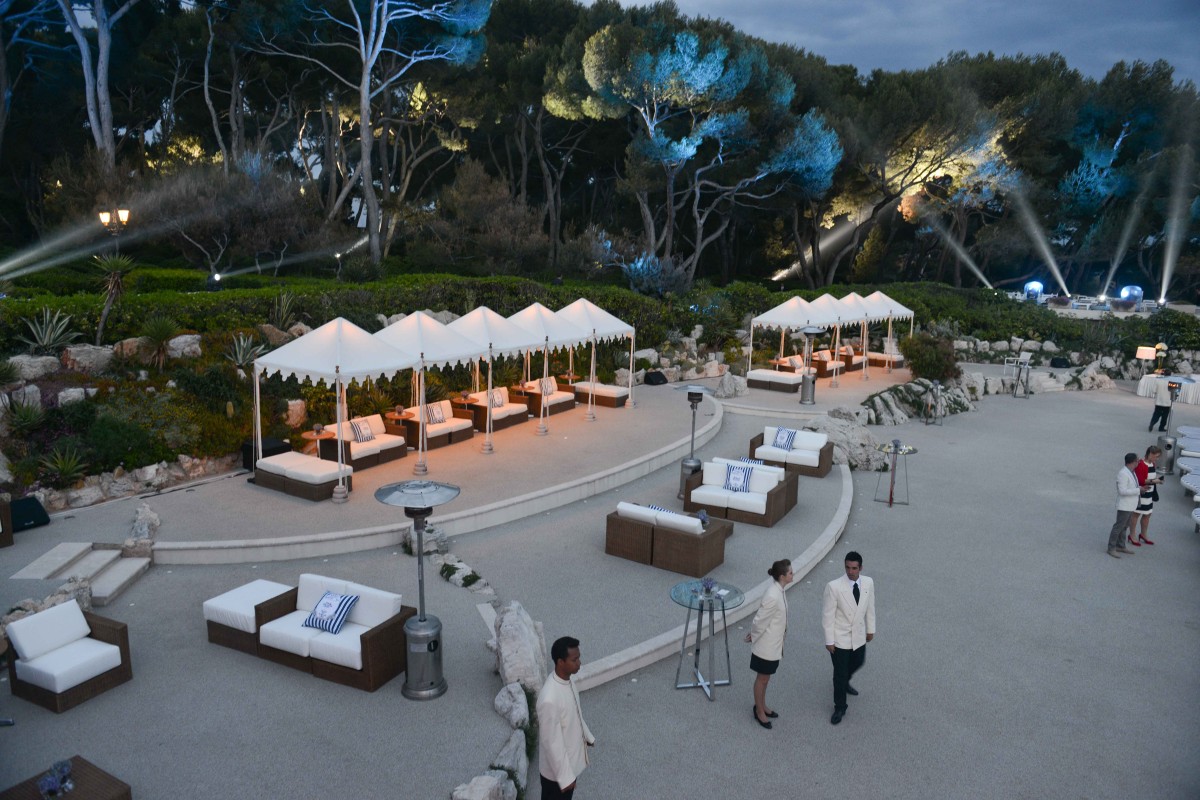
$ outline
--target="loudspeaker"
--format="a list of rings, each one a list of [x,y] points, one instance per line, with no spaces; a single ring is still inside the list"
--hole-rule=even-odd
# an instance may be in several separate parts
[[[647,385],[665,385],[668,381],[665,375],[660,371],[649,371],[645,373],[644,382]]]
[[[262,457],[267,457],[291,451],[291,445],[275,438],[262,438]],[[252,472],[254,468],[254,444],[252,440],[244,442],[242,449],[242,458],[243,468]]]
[[[12,525],[13,531],[17,532],[50,524],[50,518],[38,499],[34,497],[27,497],[12,501],[11,508]]]
[[[1052,368],[1065,369],[1071,366],[1070,362],[1067,358],[1059,356],[1051,358],[1050,365]]]

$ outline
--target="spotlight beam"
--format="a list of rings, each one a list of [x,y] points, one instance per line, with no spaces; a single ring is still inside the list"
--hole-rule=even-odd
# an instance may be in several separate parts
[[[1054,276],[1063,293],[1069,297],[1070,293],[1060,272],[1046,236],[1034,215],[1023,192],[1018,189],[1010,193],[1015,203],[1021,223],[1032,240],[1037,251],[1045,264]]]
[[[994,288],[965,249],[948,232],[937,219],[931,217],[926,220],[934,230],[959,258],[980,280],[989,290]]]

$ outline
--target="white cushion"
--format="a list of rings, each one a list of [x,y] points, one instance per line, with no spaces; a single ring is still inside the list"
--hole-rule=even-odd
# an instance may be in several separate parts
[[[746,379],[755,379],[763,381],[768,381],[773,378],[777,371],[763,368],[750,369],[746,374]]]
[[[774,475],[777,482],[782,482],[785,478],[786,472],[784,467],[775,466],[763,464],[754,464],[753,467],[756,473],[761,473]],[[726,464],[746,465],[746,462],[736,459],[731,459],[720,457],[716,457],[712,460],[717,463]]]
[[[14,647],[21,660],[33,661],[43,655],[89,636],[90,629],[77,602],[73,599],[15,621],[7,625],[7,637]]]
[[[288,465],[285,470],[284,475],[291,479],[311,484],[319,484],[334,480],[341,476],[350,476],[354,469],[347,464],[340,469],[336,461],[326,460],[309,456],[302,456],[302,460]]]
[[[298,610],[263,625],[259,631],[259,640],[261,644],[303,657],[310,656],[310,642],[319,635],[325,635],[323,631],[302,625],[309,615],[309,610]]]
[[[551,406],[570,401],[574,401],[574,395],[572,392],[562,391],[556,391],[554,393],[544,397],[544,402],[547,406]]]
[[[451,432],[465,430],[473,427],[473,422],[469,419],[463,419],[446,416],[446,422],[426,425],[426,437],[431,438]]]
[[[380,414],[374,414],[365,417],[373,434],[377,437],[385,433],[385,427],[383,419]]]
[[[350,614],[346,622],[371,627],[376,626],[401,612],[402,595],[354,583],[347,582],[347,591],[360,597]]]
[[[828,442],[828,435],[824,433],[802,430],[798,430],[793,440],[792,450],[807,450],[818,451]]]
[[[655,525],[698,535],[704,532],[703,526],[698,518],[675,512],[657,512]]]
[[[342,594],[348,593],[346,581],[308,573],[304,573],[299,576],[298,586],[297,609],[310,613],[326,591]]]
[[[706,483],[692,490],[690,497],[692,503],[718,508],[726,508],[729,504],[728,497],[735,493],[724,490],[720,484],[715,485]]]
[[[238,630],[250,633],[255,633],[255,606],[287,591],[292,587],[271,581],[259,579],[204,601],[203,606],[204,619]]]
[[[766,472],[757,467],[753,467],[750,477],[748,489],[750,493],[756,493],[765,495],[775,488],[779,482],[779,476]]]
[[[727,464],[712,462],[704,462],[702,484],[706,486],[713,486],[722,487],[725,481]]]
[[[656,522],[657,512],[647,507],[625,502],[619,502],[617,508],[617,512],[620,517],[626,518],[652,525]]]
[[[752,492],[738,492],[729,494],[727,508],[739,510],[757,514],[766,514],[767,496],[763,494]]]
[[[612,397],[616,398],[628,396],[629,391],[627,386],[619,386],[600,383],[593,383],[588,381],[574,383],[577,391],[600,396]]]
[[[372,438],[373,439],[361,442],[351,440],[347,442],[349,457],[352,460],[358,459],[373,455],[377,455],[381,449],[380,443],[376,439]]]
[[[380,451],[388,450],[400,447],[406,446],[406,442],[404,436],[385,433],[380,433],[375,435],[375,441]]]
[[[802,466],[811,467],[815,467],[819,466],[820,460],[820,455],[819,451],[809,450],[794,450],[786,454],[786,463]]]
[[[298,452],[290,451],[259,459],[256,463],[256,468],[269,473],[286,476],[289,467],[303,464],[308,461],[319,460]]]
[[[81,638],[31,660],[19,659],[15,665],[16,674],[22,680],[51,692],[60,693],[119,666],[121,662],[120,648],[115,645],[88,638]]]
[[[764,445],[755,449],[755,458],[772,461],[779,463],[786,463],[788,452],[770,445]]]
[[[357,670],[362,670],[362,651],[361,636],[368,631],[370,627],[350,622],[346,622],[338,634],[323,632],[309,642],[309,654],[315,659]]]

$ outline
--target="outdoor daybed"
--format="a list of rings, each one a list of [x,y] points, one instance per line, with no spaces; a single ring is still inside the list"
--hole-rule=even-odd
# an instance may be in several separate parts
[[[710,517],[717,517],[770,528],[785,515],[791,506],[786,497],[787,491],[795,491],[794,485],[776,470],[763,470],[749,464],[735,465],[710,461],[704,463],[702,470],[689,476],[685,482],[684,507],[686,511],[692,512],[704,509]]]
[[[352,490],[352,479],[353,467],[347,464],[340,468],[336,462],[317,458],[293,451],[283,453],[259,459],[256,464],[254,481],[255,485],[284,492],[290,495],[314,501],[332,498],[333,488],[339,484],[339,477],[344,477],[347,490]]]
[[[797,372],[758,368],[750,370],[746,373],[747,385],[751,388],[758,388],[776,391],[795,393],[799,391],[803,380],[803,375]]]
[[[324,429],[335,434],[335,438],[318,440],[319,455],[322,459],[336,462],[338,458],[338,446],[343,449],[342,462],[358,470],[406,457],[407,453],[406,438],[393,426],[388,426],[379,413],[364,417],[354,418],[338,425],[328,426]]]
[[[514,402],[510,396],[507,387],[493,388],[492,427],[494,431],[499,430],[527,421],[529,417],[527,404],[522,397],[519,402]],[[469,394],[474,429],[481,432],[486,431],[487,415],[487,391]]]
[[[17,654],[9,656],[9,681],[12,694],[56,712],[60,713],[132,678],[127,625],[84,611],[74,599],[31,615],[14,621],[6,627],[6,636]]]
[[[401,604],[401,595],[338,579],[311,574],[300,574],[298,586],[257,605],[254,613],[261,622],[258,631],[258,656],[309,673],[317,677],[367,691],[374,691],[406,669],[407,642],[403,624],[417,610]],[[338,596],[322,605],[334,610],[332,619],[319,622],[333,629],[327,630],[305,625],[328,592]],[[336,621],[339,617],[345,620],[335,634]],[[358,598],[350,606],[346,597]]]
[[[706,527],[694,516],[623,502],[619,502],[616,510],[607,515],[605,553],[667,570],[696,577],[702,577],[724,561],[724,541],[733,532],[733,523],[719,518],[710,519]]]
[[[474,422],[471,409],[454,408],[449,400],[442,400],[426,404],[426,449],[433,449],[472,438],[474,431]],[[419,441],[421,423],[420,416],[420,406],[406,409],[411,416],[404,421],[409,440],[415,444]]]
[[[589,381],[584,381],[573,384],[575,399],[579,404],[587,404],[590,396],[594,396],[594,405],[615,408],[623,407],[626,403],[629,395],[629,390],[627,386],[621,386],[598,383],[593,384]]]
[[[527,401],[528,413],[533,416],[540,416],[544,397],[547,416],[574,409],[576,398],[571,386],[559,386],[554,378],[545,378],[537,381],[531,381],[525,384],[523,388]]]
[[[815,477],[824,477],[832,468],[832,444],[824,433],[766,426],[763,433],[752,438],[749,445],[749,457],[763,460],[769,465],[785,467],[788,471]],[[789,440],[787,433],[793,434]]]

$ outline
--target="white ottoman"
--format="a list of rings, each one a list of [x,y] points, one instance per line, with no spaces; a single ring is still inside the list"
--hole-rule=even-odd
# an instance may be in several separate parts
[[[258,627],[255,610],[257,605],[291,590],[293,587],[271,581],[259,579],[205,601],[203,605],[203,614],[207,625],[209,641],[257,656],[257,641]]]

